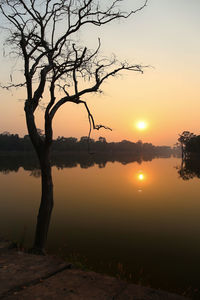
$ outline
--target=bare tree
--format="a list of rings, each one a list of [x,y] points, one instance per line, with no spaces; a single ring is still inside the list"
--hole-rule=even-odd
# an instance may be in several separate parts
[[[102,26],[115,20],[127,18],[144,8],[147,4],[147,0],[138,8],[129,12],[125,12],[119,8],[125,0],[107,0],[105,1],[95,0],[0,0],[0,11],[7,21],[9,33],[7,41],[10,46],[12,51],[22,58],[25,78],[24,83],[9,84],[6,88],[17,87],[25,87],[27,94],[24,107],[28,132],[40,162],[42,185],[42,190],[41,203],[37,220],[37,225],[33,250],[42,254],[45,246],[53,204],[53,187],[50,160],[50,149],[52,142],[52,121],[59,108],[64,104],[70,102],[83,105],[87,111],[90,126],[89,135],[92,129],[109,128],[103,125],[96,125],[86,101],[84,97],[88,94],[98,92],[104,81],[124,70],[142,72],[143,69],[141,65],[131,65],[125,62],[121,63],[114,57],[109,59],[100,56],[99,52],[101,44],[99,39],[97,48],[93,51],[81,45],[76,41],[75,36],[81,29],[88,28],[88,26]],[[44,134],[42,137],[38,132],[35,121],[35,116],[36,110],[42,102],[44,107]]]

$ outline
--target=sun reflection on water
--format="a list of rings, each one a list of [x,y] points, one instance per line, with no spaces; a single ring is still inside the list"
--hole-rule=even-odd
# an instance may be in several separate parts
[[[139,173],[141,174],[138,174],[138,178],[141,182],[142,181],[146,178],[145,177],[143,173]]]
[[[150,185],[152,185],[152,171],[148,169],[145,167],[143,170],[142,168],[140,169],[138,168],[132,169],[128,176],[130,181],[134,186],[138,192],[139,193],[141,193],[148,188],[149,188]]]
[[[143,191],[143,184],[146,179],[146,175],[143,171],[139,171],[138,173],[137,171],[136,178],[137,182],[139,182],[138,191],[140,193],[144,192]]]

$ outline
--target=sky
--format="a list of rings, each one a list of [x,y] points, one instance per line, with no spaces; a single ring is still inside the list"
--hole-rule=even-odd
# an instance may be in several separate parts
[[[102,45],[101,52],[108,57],[114,53],[120,60],[147,66],[142,74],[134,72],[126,72],[105,82],[102,87],[103,93],[99,95],[90,95],[86,99],[97,124],[103,124],[112,128],[112,131],[103,130],[93,132],[91,137],[97,139],[102,135],[109,141],[119,141],[124,140],[150,142],[156,145],[172,145],[177,142],[178,134],[185,130],[200,134],[200,40],[199,36],[200,28],[200,0],[149,0],[147,7],[130,18],[124,21],[117,21],[100,28],[85,28],[78,37],[82,43],[94,49],[97,45],[98,36]],[[21,136],[27,134],[24,112],[23,108],[25,96],[24,92],[19,89],[10,91],[0,90],[0,132],[7,131],[11,133],[17,133]],[[65,104],[56,115],[53,123],[54,131],[54,138],[61,136],[72,136],[76,137],[87,136],[89,128],[87,114],[83,107],[71,104]],[[14,79],[21,66],[19,61],[3,55],[3,41],[6,35],[1,29],[0,36],[0,63],[1,67],[0,82],[5,84],[9,81],[11,72]],[[143,0],[124,0],[125,9],[142,5]],[[43,110],[37,109],[37,127],[43,129]],[[146,130],[138,130],[136,123],[141,120],[147,123]]]

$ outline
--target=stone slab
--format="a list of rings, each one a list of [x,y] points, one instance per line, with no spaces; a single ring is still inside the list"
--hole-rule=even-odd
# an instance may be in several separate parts
[[[126,282],[115,278],[89,271],[85,271],[72,268],[72,265],[54,257],[48,256],[40,256],[9,249],[10,242],[4,240],[0,240],[0,299],[9,300],[84,300],[186,300],[187,298],[178,295],[133,284],[129,284]]]
[[[10,290],[14,290],[21,286],[29,284],[33,282],[49,276],[67,267],[68,265],[67,263],[62,261],[58,259],[55,259],[49,256],[43,256],[33,255],[21,252],[14,250],[9,250],[0,254],[0,298]]]
[[[142,287],[138,285],[130,284],[125,282],[111,277],[98,274],[93,272],[89,272],[73,269],[69,269],[61,272],[33,286],[25,287],[20,291],[8,296],[2,299],[9,300],[56,300],[60,299],[65,300],[155,300],[187,300],[184,297],[177,295],[149,288]]]

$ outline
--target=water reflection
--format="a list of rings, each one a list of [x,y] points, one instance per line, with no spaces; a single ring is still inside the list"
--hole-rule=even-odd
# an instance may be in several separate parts
[[[130,274],[136,283],[140,280],[145,284],[164,289],[186,291],[190,285],[193,289],[199,288],[200,269],[198,265],[200,249],[200,192],[198,180],[186,182],[177,177],[177,171],[174,166],[180,164],[180,160],[175,158],[167,159],[143,160],[141,165],[139,158],[128,155],[111,156],[111,154],[107,156],[100,155],[96,156],[82,155],[74,157],[72,161],[59,157],[52,160],[55,191],[55,205],[48,240],[48,249],[50,253],[60,254],[64,256],[70,253],[76,253],[86,258],[89,266],[104,273],[117,274],[114,267],[110,269],[109,265],[116,265],[120,262],[126,271],[128,279]],[[0,161],[0,187],[1,191],[0,212],[0,230],[3,235],[13,240],[21,240],[24,234],[26,245],[31,245],[34,234],[35,223],[40,196],[40,182],[34,179],[40,175],[37,169],[37,160],[34,164],[30,156],[19,160],[14,156]],[[194,176],[197,163],[187,161],[183,167],[188,169],[188,164],[192,164],[190,170]],[[18,173],[12,172],[6,176],[2,175],[2,170],[15,170],[17,165]],[[144,269],[144,276],[140,274],[140,269]]]
[[[140,172],[137,177],[138,177],[139,182],[140,181],[144,181],[145,177],[145,175],[141,172]]]
[[[100,168],[105,168],[108,162],[118,162],[124,165],[134,162],[140,164],[144,161],[152,161],[156,156],[148,152],[144,156],[132,154],[129,152],[119,152],[111,153],[113,152],[90,154],[86,152],[76,152],[74,153],[66,153],[68,154],[60,153],[58,154],[54,153],[51,158],[52,166],[55,166],[59,169],[70,168],[74,168],[79,166],[83,169],[87,169],[96,165]],[[21,166],[24,170],[32,171],[30,175],[36,178],[40,176],[39,165],[36,157],[32,154],[22,152],[17,154],[0,154],[0,172],[7,174],[10,172],[17,172]],[[141,181],[145,179],[144,174],[139,174],[137,178]],[[166,155],[166,158],[169,158],[169,155]]]
[[[183,160],[180,167],[177,167],[178,173],[183,180],[189,180],[195,178],[195,177],[200,178],[200,161],[199,157],[193,157],[191,158],[187,158]]]
[[[145,171],[139,170],[136,174],[135,178],[136,176],[137,186],[138,186],[137,189],[138,193],[142,193],[143,191],[144,183],[146,180],[146,173],[143,172]]]
[[[31,171],[30,176],[32,176],[36,178],[40,178],[41,176],[41,170],[39,169],[35,169]]]

